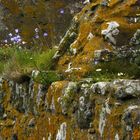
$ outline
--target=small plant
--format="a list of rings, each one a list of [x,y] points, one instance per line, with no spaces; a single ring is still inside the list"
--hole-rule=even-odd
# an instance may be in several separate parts
[[[40,71],[37,76],[34,76],[32,77],[34,81],[35,81],[42,84],[47,85],[49,85],[53,82],[62,80],[61,79],[61,77],[57,72],[53,71]]]
[[[16,46],[16,47],[4,49],[6,48],[4,48],[0,50],[1,57],[3,57],[3,59],[1,59],[0,70],[1,74],[5,74],[3,75],[8,78],[13,80],[18,77],[21,77],[23,75],[28,75],[30,76],[33,70],[46,71],[50,70],[52,63],[52,58],[55,52],[55,49],[48,49],[47,51],[41,52],[43,51],[38,52],[36,51],[32,51],[28,49],[24,49]],[[9,51],[6,50],[9,49]]]
[[[34,62],[35,60],[35,64],[41,72],[42,69],[43,70],[50,70],[50,69],[52,65],[52,58],[54,55],[56,51],[55,49],[48,49],[48,50],[43,52],[39,54],[38,53],[38,57],[37,55],[35,59]]]

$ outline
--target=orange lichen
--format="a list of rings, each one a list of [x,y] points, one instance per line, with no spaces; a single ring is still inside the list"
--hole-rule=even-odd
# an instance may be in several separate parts
[[[60,128],[61,124],[65,122],[67,126],[66,140],[76,139],[77,140],[95,139],[102,140],[110,139],[111,140],[115,139],[116,134],[118,134],[120,139],[123,139],[123,127],[126,127],[122,117],[124,114],[125,110],[130,104],[135,103],[135,99],[131,99],[130,102],[127,99],[122,102],[113,97],[113,92],[107,95],[96,94],[91,94],[89,102],[94,103],[93,112],[93,119],[90,125],[89,129],[82,130],[78,127],[77,122],[75,118],[77,111],[76,113],[71,111],[73,100],[78,104],[76,107],[79,106],[79,96],[84,96],[84,93],[74,93],[72,100],[72,103],[69,103],[67,116],[62,114],[62,107],[59,99],[63,96],[65,89],[70,81],[59,81],[52,83],[48,90],[41,98],[39,103],[36,101],[38,96],[39,88],[40,84],[34,83],[33,89],[34,89],[32,102],[35,109],[36,107],[37,115],[33,114],[32,109],[30,109],[26,114],[22,113],[17,110],[12,106],[10,102],[11,96],[11,91],[6,80],[4,80],[2,86],[2,90],[5,94],[2,104],[8,117],[0,121],[0,135],[5,138],[10,139],[13,134],[17,134],[18,139],[25,140],[38,140],[47,139],[50,135],[52,140],[56,139],[56,136]],[[68,46],[67,50],[63,56],[59,58],[56,68],[59,72],[63,73],[63,76],[67,78],[67,80],[76,81],[80,80],[86,77],[90,71],[92,71],[94,56],[94,51],[98,50],[107,49],[111,51],[113,50],[112,44],[107,42],[107,41],[101,34],[101,30],[108,28],[107,22],[116,21],[120,25],[118,28],[120,32],[120,36],[115,39],[119,42],[117,45],[124,44],[129,40],[140,27],[140,23],[129,23],[127,18],[133,16],[140,11],[138,8],[134,8],[135,6],[136,0],[131,0],[121,3],[116,0],[110,2],[108,7],[99,6],[101,0],[97,0],[89,4],[87,4],[83,10],[77,15],[79,23],[78,35],[74,41],[72,45]],[[110,109],[111,113],[106,113],[104,117],[105,117],[105,124],[104,129],[102,137],[99,130],[99,124],[102,110],[105,105],[105,100],[109,97],[109,101],[108,105]],[[136,140],[140,140],[140,130],[138,125],[135,125],[132,131],[133,139]],[[25,7],[24,12],[30,15],[36,14],[33,8],[29,6]],[[68,65],[71,61],[73,70],[67,73]],[[137,116],[136,111],[130,115],[133,117],[133,122],[134,124]],[[35,126],[31,127],[29,125],[30,120],[34,118],[35,122]],[[24,27],[26,29],[22,32],[28,39],[28,28]],[[73,55],[70,51],[70,46],[78,51]],[[57,8],[61,7],[63,3],[54,3]],[[48,24],[49,28],[53,30],[53,25]],[[42,3],[40,3],[39,7],[43,7]],[[93,130],[92,134],[89,134],[91,129]],[[54,106],[53,110],[51,107],[52,103]],[[42,10],[37,14],[41,14]],[[92,89],[88,90],[92,93]]]
[[[50,87],[47,94],[46,100],[48,108],[50,107],[52,103],[54,104],[56,113],[61,113],[61,109],[60,104],[58,101],[59,98],[61,97],[63,88],[66,86],[67,82],[68,81],[61,81],[63,82],[59,81],[54,83],[50,86]]]
[[[76,49],[77,53],[77,54],[73,55],[66,52],[63,56],[64,57],[60,57],[58,64],[56,68],[62,72],[67,69],[68,65],[68,63],[72,63],[73,67],[85,67],[88,65],[90,68],[94,57],[94,51],[96,50],[105,49],[109,49],[111,52],[113,49],[112,45],[110,44],[105,40],[103,38],[101,34],[101,30],[105,30],[108,26],[107,22],[116,21],[119,25],[118,29],[120,30],[120,34],[116,37],[117,43],[118,46],[123,45],[128,42],[133,35],[136,31],[136,30],[140,28],[140,24],[138,23],[134,23],[130,24],[127,18],[131,16],[135,16],[140,10],[136,8],[131,7],[134,6],[136,2],[136,0],[130,0],[132,1],[121,3],[116,0],[114,1],[109,2],[109,7],[103,7],[99,6],[100,2],[101,1],[95,1],[92,3],[88,5],[76,16],[77,20],[79,20],[80,24],[79,26],[78,35],[76,39],[70,47]],[[87,14],[92,12],[92,9],[94,14]],[[121,38],[125,36],[125,37],[126,38],[122,39]],[[88,37],[92,35],[92,38]],[[72,73],[69,75],[73,75]]]
[[[139,140],[140,138],[140,128],[135,128],[133,131],[133,139],[135,140]]]

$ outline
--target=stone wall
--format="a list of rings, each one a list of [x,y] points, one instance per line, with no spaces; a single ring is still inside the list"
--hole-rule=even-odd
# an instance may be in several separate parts
[[[132,139],[136,140],[140,139],[140,124],[139,115],[140,108],[139,104],[140,84],[140,80],[117,80],[110,82],[99,82],[95,83],[90,78],[86,79],[83,79],[78,82],[64,81],[60,81],[52,83],[48,90],[42,85],[35,83],[32,80],[29,85],[25,84],[20,84],[5,80],[1,78],[0,103],[0,135],[2,139],[14,139],[15,136],[18,139],[35,139],[39,140],[46,139],[67,140],[76,139],[80,140],[85,139],[93,140],[104,139],[104,140],[111,139],[116,139],[114,140],[122,139],[126,140],[128,139]]]
[[[140,104],[139,100],[140,94],[140,88],[139,57],[140,53],[139,49],[140,41],[140,23],[139,18],[140,6],[138,0],[116,0],[112,1],[104,0],[94,0],[92,1],[88,1],[82,11],[75,16],[70,27],[61,41],[59,45],[59,49],[54,57],[54,69],[63,75],[63,79],[60,81],[56,81],[47,86],[34,82],[31,78],[30,82],[18,83],[1,78],[0,83],[0,135],[1,139],[24,140],[90,140],[140,140]]]

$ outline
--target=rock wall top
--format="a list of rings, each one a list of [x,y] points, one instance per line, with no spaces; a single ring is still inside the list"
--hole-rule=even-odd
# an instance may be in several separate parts
[[[60,57],[59,58],[57,68],[65,74],[70,76],[73,75],[77,75],[76,79],[86,75],[90,71],[92,66],[98,62],[102,54],[102,59],[107,60],[110,53],[116,54],[117,52],[117,57],[122,56],[120,57],[124,57],[124,53],[128,58],[128,51],[130,54],[130,50],[136,50],[136,45],[138,50],[138,46],[140,43],[139,39],[140,19],[140,2],[137,0],[110,0],[112,1],[106,0],[92,0],[89,2],[87,4],[80,13],[75,16],[73,20],[73,23],[61,42],[60,41],[59,50],[56,56]],[[129,57],[133,57],[132,55]]]

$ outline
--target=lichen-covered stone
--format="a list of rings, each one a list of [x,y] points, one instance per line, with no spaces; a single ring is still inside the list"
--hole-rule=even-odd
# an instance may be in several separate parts
[[[107,61],[111,61],[111,59],[115,54],[115,58],[128,59],[128,61],[133,62],[138,55],[139,57],[139,49],[138,45],[139,39],[139,31],[140,25],[137,19],[133,22],[131,22],[127,19],[139,17],[139,8],[137,0],[127,1],[121,1],[117,0],[113,1],[104,1],[96,0],[88,3],[79,14],[77,14],[74,18],[75,21],[78,22],[77,32],[77,36],[70,46],[68,44],[68,48],[60,42],[59,52],[64,52],[63,57],[59,57],[58,65],[56,65],[56,69],[62,72],[63,74],[72,78],[74,77],[79,79],[84,76],[92,70],[91,67],[95,64],[102,60]],[[72,64],[73,71],[66,69],[68,68],[68,64]],[[104,51],[107,53],[101,55]],[[99,49],[102,52],[98,52]],[[73,27],[71,25],[70,29]],[[64,37],[62,41],[66,38]],[[65,50],[64,48],[67,48],[66,51]],[[67,37],[67,32],[66,35]]]
[[[29,89],[24,85],[11,84],[7,84],[7,81],[3,79],[2,87],[1,91],[5,91],[5,98],[2,99],[2,104],[4,109],[2,113],[3,114],[0,123],[1,133],[3,138],[7,137],[10,138],[15,134],[20,139],[37,139],[42,139],[43,137],[47,139],[71,139],[69,138],[78,139],[101,139],[99,138],[106,139],[127,139],[131,138],[138,139],[139,137],[139,96],[139,80],[117,80],[110,82],[99,82],[95,83],[91,78],[86,78],[76,82],[66,81],[59,81],[52,83],[48,91],[44,90],[43,86],[39,84],[31,81],[33,83],[29,85]],[[120,94],[118,91],[122,88],[124,92]],[[22,96],[27,92],[27,96]],[[20,110],[23,106],[24,111]],[[21,97],[21,105],[19,101]],[[13,93],[14,89],[16,92]],[[38,133],[40,134],[38,137]]]
[[[117,80],[119,81],[115,80],[113,84],[116,86],[114,86],[115,90],[115,95],[118,99],[133,98],[137,98],[139,97],[140,89],[140,81],[138,80],[133,80],[135,81],[131,80]]]
[[[114,80],[113,75],[111,80],[106,78],[102,81],[98,79],[99,83],[93,78],[97,75],[90,75],[90,73],[98,64],[98,69],[94,69],[102,77],[113,72],[105,69],[105,75],[103,74],[103,70],[101,68],[101,64],[113,64],[108,62],[114,62],[112,71],[115,66],[118,59],[122,62],[128,62],[139,68],[138,62],[139,52],[139,32],[140,26],[138,18],[140,10],[139,7],[139,1],[135,0],[124,1],[116,0],[94,0],[85,2],[85,6],[79,14],[75,16],[72,25],[60,43],[58,51],[54,59],[56,63],[54,68],[63,74],[65,80],[61,81],[61,79],[52,81],[47,85],[40,83],[34,79],[31,79],[29,83],[18,83],[4,79],[0,79],[0,136],[4,139],[13,139],[46,140],[44,139],[53,140],[117,140],[140,140],[140,105],[139,101],[140,95],[140,81],[137,76],[128,77],[125,79],[120,79],[121,75],[124,78],[125,72],[121,72],[122,68],[120,68],[117,74],[119,79]],[[35,72],[32,74],[36,77],[39,74]],[[122,65],[128,69],[130,65]],[[101,62],[97,64],[94,62],[96,61]],[[136,20],[134,16],[138,16]],[[53,74],[58,74],[54,72]]]

